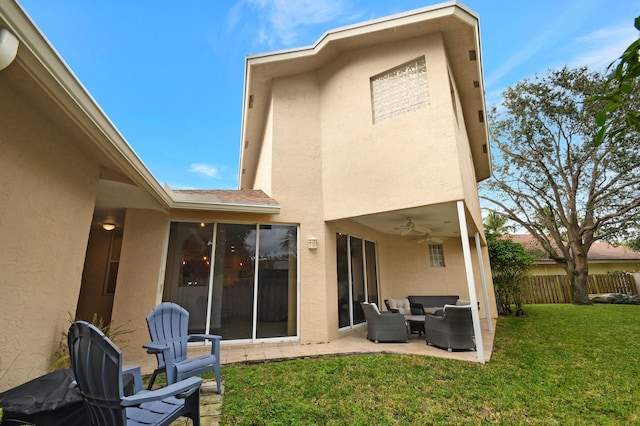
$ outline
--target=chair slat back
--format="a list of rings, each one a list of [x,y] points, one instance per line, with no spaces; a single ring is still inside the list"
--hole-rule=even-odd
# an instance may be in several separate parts
[[[162,353],[157,354],[159,366],[165,366],[167,361],[178,362],[185,360],[187,356],[188,328],[189,314],[187,310],[174,303],[168,302],[164,302],[154,308],[147,316],[147,323],[152,341],[155,343],[165,344],[170,347],[170,353],[166,357],[171,359],[165,359]]]
[[[92,424],[101,425],[126,425],[125,411],[121,406],[121,400],[124,396],[122,381],[122,355],[120,351],[101,331],[91,324],[79,320],[71,325],[68,335],[68,343],[72,369],[89,413]]]

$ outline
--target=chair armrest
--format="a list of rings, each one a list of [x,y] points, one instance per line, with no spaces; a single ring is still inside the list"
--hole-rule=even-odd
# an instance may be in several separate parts
[[[387,311],[393,313],[398,313],[400,312],[399,309],[390,308],[389,307]]]
[[[192,394],[200,388],[203,379],[194,376],[165,387],[152,391],[143,391],[137,394],[123,398],[120,404],[124,407],[133,406],[137,406],[143,403],[161,400],[173,396],[179,398],[185,398]]]
[[[424,309],[423,304],[412,302],[410,302],[410,307],[412,316],[413,315],[424,315],[425,313]]]
[[[211,354],[216,356],[219,362],[220,346],[221,336],[217,335],[203,334],[192,334],[188,336],[188,340],[211,340],[212,344],[211,349]]]
[[[158,343],[150,342],[148,343],[142,344],[143,348],[147,349],[147,353],[152,354],[157,354],[169,349],[169,346],[162,344]]]
[[[205,334],[191,334],[187,337],[189,341],[196,340],[210,340],[212,341],[217,340],[221,340],[221,336],[217,335]]]

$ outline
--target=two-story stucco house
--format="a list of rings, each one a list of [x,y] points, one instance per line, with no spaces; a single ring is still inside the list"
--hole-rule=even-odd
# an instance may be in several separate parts
[[[478,16],[454,1],[326,32],[313,46],[246,57],[238,190],[174,191],[159,184],[16,1],[1,0],[0,11],[0,130],[0,388],[4,389],[45,373],[71,313],[88,320],[95,313],[131,330],[124,357],[145,354],[140,345],[148,340],[145,316],[160,301],[175,301],[191,311],[191,330],[222,335],[223,345],[287,341],[305,343],[332,341],[366,324],[359,303],[418,295],[456,294],[481,306],[474,314],[475,334],[482,333],[497,315],[476,184],[491,175],[486,124]]]

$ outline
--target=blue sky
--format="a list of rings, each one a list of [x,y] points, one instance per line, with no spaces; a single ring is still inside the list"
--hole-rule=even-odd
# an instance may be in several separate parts
[[[245,55],[311,45],[329,29],[436,4],[437,1],[389,0],[154,0],[18,0],[161,184],[167,183],[174,189],[237,189]],[[499,103],[502,91],[526,77],[544,73],[550,68],[588,66],[593,70],[603,70],[638,35],[633,26],[633,18],[640,13],[640,4],[635,0],[467,0],[462,2],[480,16],[481,43],[487,105]]]

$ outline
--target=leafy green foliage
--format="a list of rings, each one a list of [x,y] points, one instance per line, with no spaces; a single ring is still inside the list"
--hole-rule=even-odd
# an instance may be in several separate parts
[[[534,256],[526,250],[524,246],[507,239],[502,239],[490,238],[488,241],[488,250],[491,266],[494,287],[504,313],[512,313],[511,306],[513,303],[516,309],[515,311],[516,315],[520,315],[524,314],[522,306],[523,305],[522,290],[523,286],[533,267]]]
[[[484,198],[493,204],[498,214],[519,226],[535,237],[549,257],[564,268],[571,281],[574,304],[589,304],[587,289],[588,266],[587,257],[592,244],[598,240],[614,240],[624,236],[628,229],[637,223],[637,217],[640,212],[640,149],[640,134],[628,132],[622,140],[606,138],[600,144],[596,143],[598,129],[593,119],[606,104],[604,100],[589,102],[584,101],[600,93],[606,78],[585,68],[575,69],[564,68],[560,70],[551,70],[544,76],[523,80],[503,93],[503,109],[494,108],[490,116],[490,121],[494,158],[494,175],[483,186]],[[626,110],[638,110],[640,99],[632,95],[624,100]],[[621,111],[612,111],[611,117],[620,117]]]
[[[507,219],[503,216],[494,211],[490,211],[484,221],[485,236],[490,239],[495,239],[499,237],[508,233],[510,229],[507,225]]]
[[[111,322],[105,323],[103,319],[94,313],[90,323],[97,327],[99,329],[113,342],[121,348],[126,341],[121,337],[132,332],[132,330],[125,329],[123,325],[115,325]],[[54,354],[54,361],[48,372],[64,368],[70,368],[70,358],[68,349],[67,338],[68,329],[61,332],[61,337],[57,349]],[[68,313],[68,322],[70,326],[76,320],[71,313]]]
[[[596,122],[598,129],[595,142],[600,145],[607,137],[618,142],[626,138],[629,132],[640,132],[640,111],[634,107],[629,107],[630,99],[637,96],[638,82],[640,75],[640,39],[637,39],[627,47],[618,60],[614,61],[608,68],[609,74],[602,94],[591,97],[590,101],[605,101],[605,106],[596,116]],[[634,23],[635,28],[640,31],[640,16],[635,18]]]
[[[603,425],[634,424],[640,421],[640,363],[633,362],[640,350],[640,340],[631,336],[639,336],[638,306],[605,304],[590,306],[558,305],[530,305],[526,317],[499,317],[491,360],[484,365],[430,357],[377,354],[314,358],[258,364],[224,366],[225,392],[221,423],[227,425],[373,425],[457,425],[464,424]]]
[[[628,240],[623,244],[626,245],[626,246],[636,251],[640,251],[640,236],[635,236],[635,237]]]

